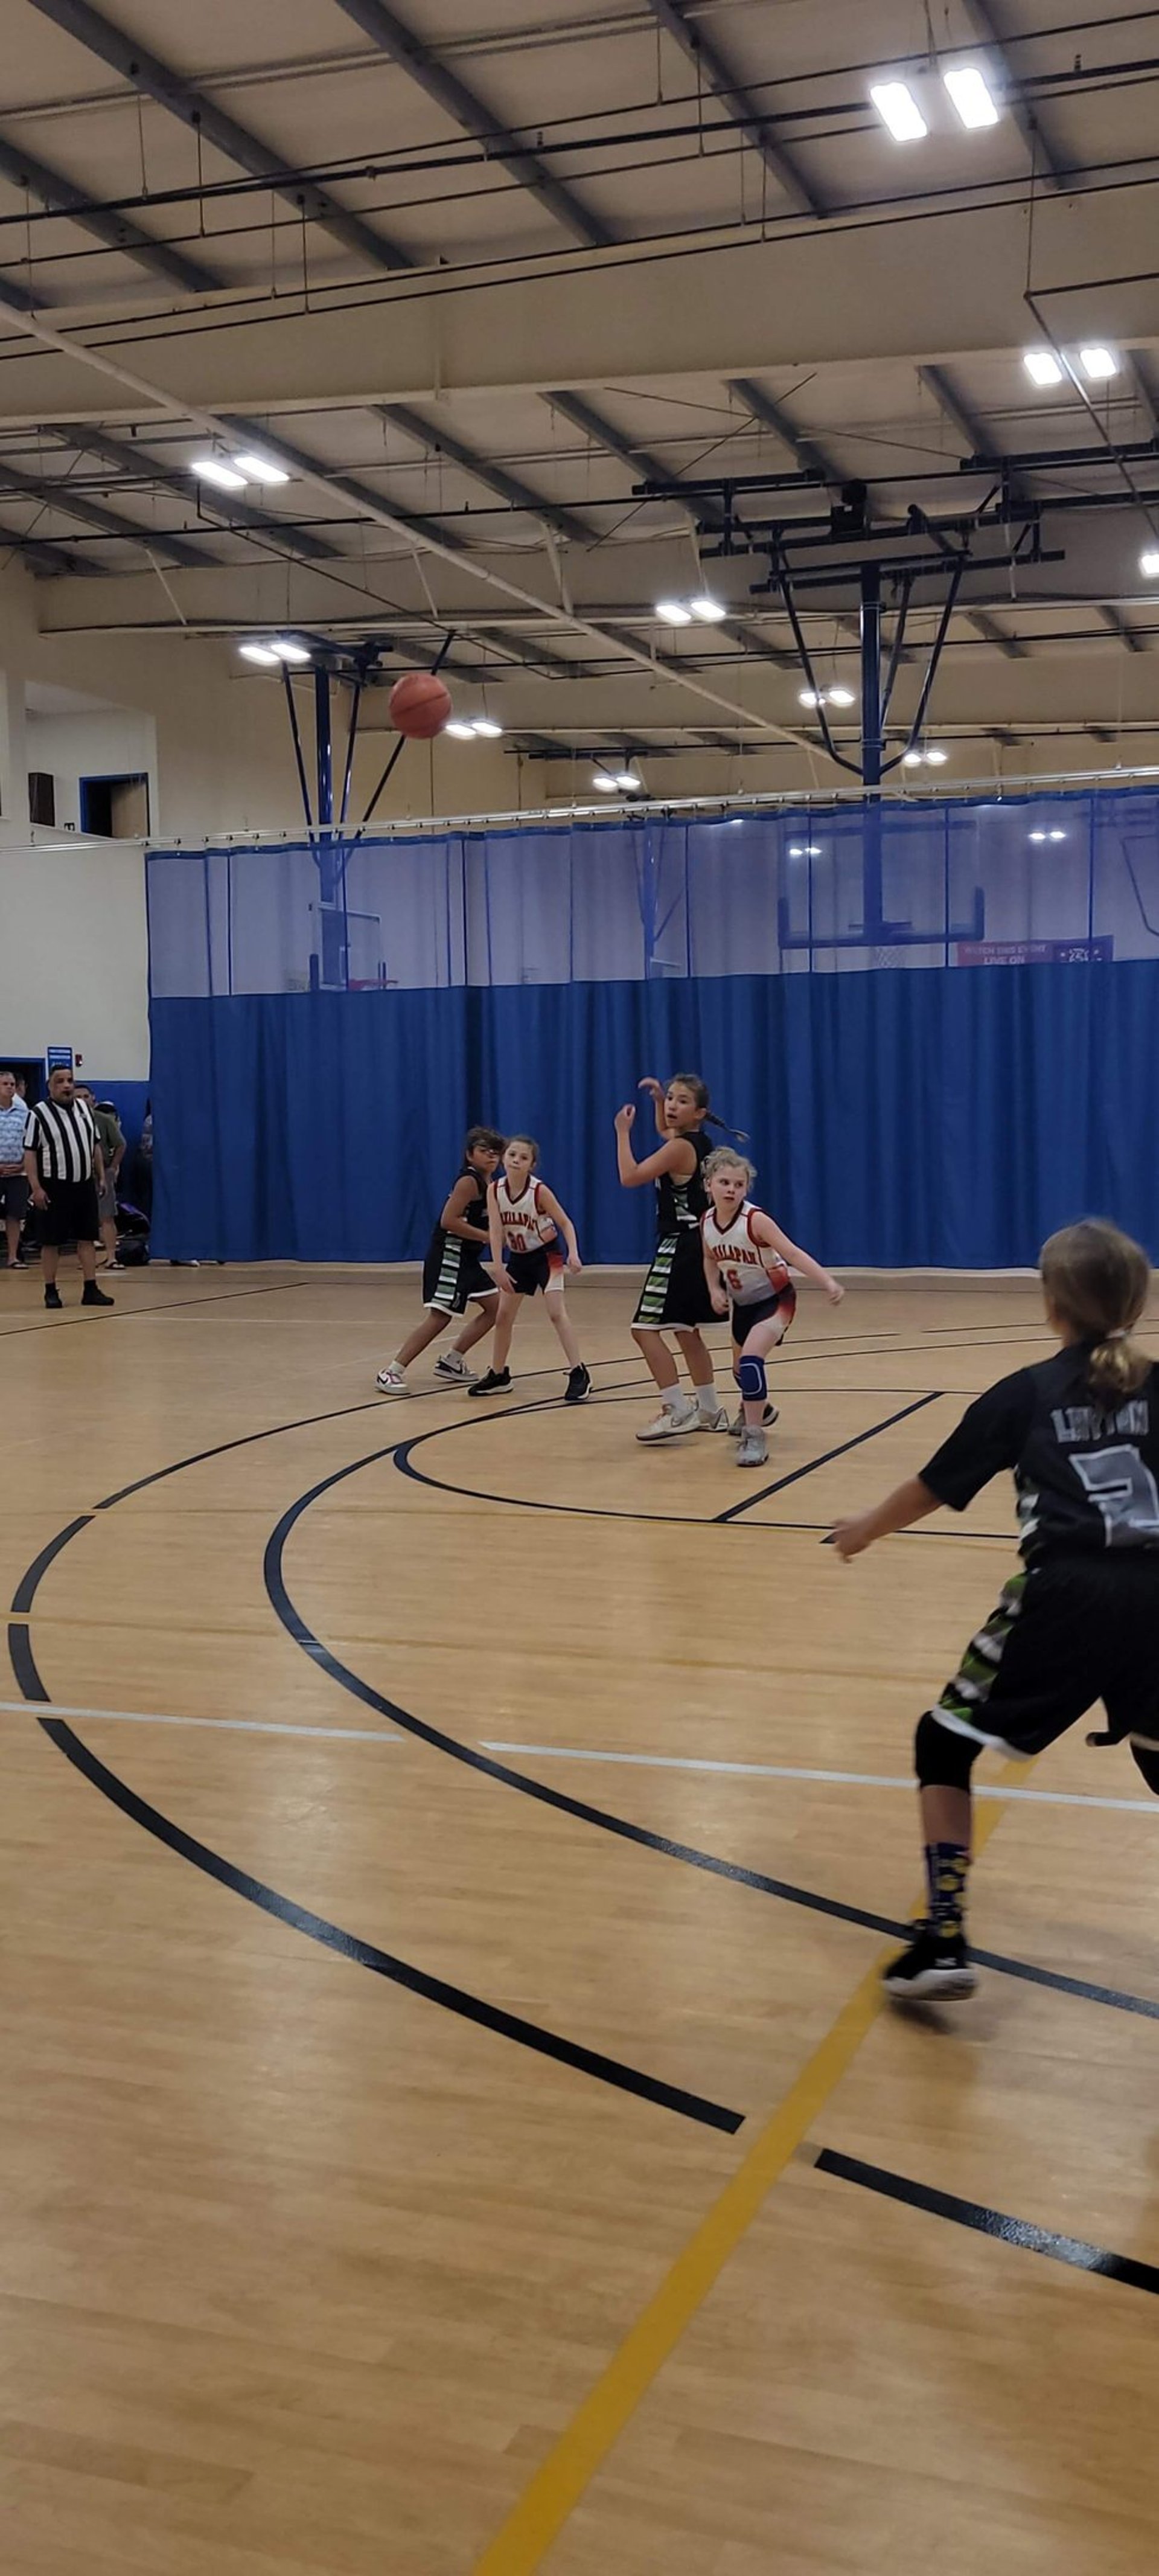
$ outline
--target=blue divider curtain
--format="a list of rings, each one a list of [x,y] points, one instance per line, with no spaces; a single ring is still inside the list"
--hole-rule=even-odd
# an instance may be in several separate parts
[[[650,1195],[618,1187],[612,1119],[622,1099],[638,1099],[637,1150],[649,1150],[653,1122],[639,1076],[702,1071],[724,1116],[750,1133],[758,1197],[805,1246],[831,1265],[990,1267],[1031,1264],[1046,1233],[1082,1212],[1109,1214],[1159,1250],[1155,1105],[1159,1095],[1159,963],[812,975],[156,1000],[152,1004],[157,1253],[233,1260],[375,1261],[417,1258],[459,1163],[462,1133],[474,1119],[529,1129],[542,1143],[541,1169],[575,1218],[588,1262],[643,1263],[652,1237]]]

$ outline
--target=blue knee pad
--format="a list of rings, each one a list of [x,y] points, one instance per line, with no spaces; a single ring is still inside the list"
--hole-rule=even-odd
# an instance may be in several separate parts
[[[764,1359],[754,1354],[741,1354],[737,1371],[737,1380],[743,1401],[765,1402],[767,1398],[767,1373]]]

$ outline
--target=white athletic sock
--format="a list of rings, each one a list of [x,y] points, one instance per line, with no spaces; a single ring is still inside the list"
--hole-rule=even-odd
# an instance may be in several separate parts
[[[714,1384],[697,1387],[696,1394],[700,1412],[707,1418],[714,1418],[719,1409],[717,1396]]]
[[[665,1409],[678,1414],[685,1410],[689,1401],[679,1384],[662,1390],[661,1401]]]

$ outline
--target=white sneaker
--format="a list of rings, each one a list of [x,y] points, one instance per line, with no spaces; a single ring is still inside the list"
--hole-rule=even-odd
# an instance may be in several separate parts
[[[377,1373],[376,1384],[379,1393],[390,1396],[403,1396],[409,1393],[405,1373],[397,1362],[392,1362]]]
[[[741,1435],[738,1445],[736,1464],[740,1467],[761,1466],[768,1461],[768,1444],[761,1429],[750,1429],[746,1428]]]
[[[435,1365],[435,1374],[453,1382],[471,1386],[477,1382],[476,1373],[472,1371],[461,1354],[452,1349],[441,1355]]]
[[[652,1420],[637,1431],[636,1438],[641,1443],[654,1443],[695,1431],[698,1427],[698,1408],[693,1400],[685,1399],[679,1410],[664,1405]]]
[[[697,1420],[696,1427],[699,1431],[715,1433],[728,1433],[730,1429],[729,1419],[726,1409],[723,1405],[718,1405],[713,1415],[706,1414],[697,1404]]]

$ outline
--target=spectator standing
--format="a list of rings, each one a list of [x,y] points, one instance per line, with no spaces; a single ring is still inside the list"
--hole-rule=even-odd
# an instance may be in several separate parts
[[[0,1072],[0,1208],[3,1212],[7,1247],[7,1270],[18,1271],[20,1235],[29,1200],[29,1185],[26,1177],[23,1156],[27,1113],[25,1105],[18,1095],[16,1077],[10,1069]]]
[[[104,1169],[104,1177],[98,1191],[98,1214],[106,1267],[118,1271],[122,1268],[118,1256],[117,1186],[127,1143],[112,1103],[97,1103],[90,1086],[77,1086],[78,1097],[88,1106],[96,1128]]]
[[[56,1283],[60,1246],[74,1239],[84,1282],[81,1303],[87,1306],[111,1307],[114,1302],[96,1283],[95,1245],[98,1229],[98,1192],[105,1174],[97,1129],[87,1103],[76,1096],[72,1071],[58,1066],[50,1073],[47,1099],[36,1102],[28,1112],[24,1140],[24,1166],[39,1219],[45,1307],[56,1310],[63,1304]]]

